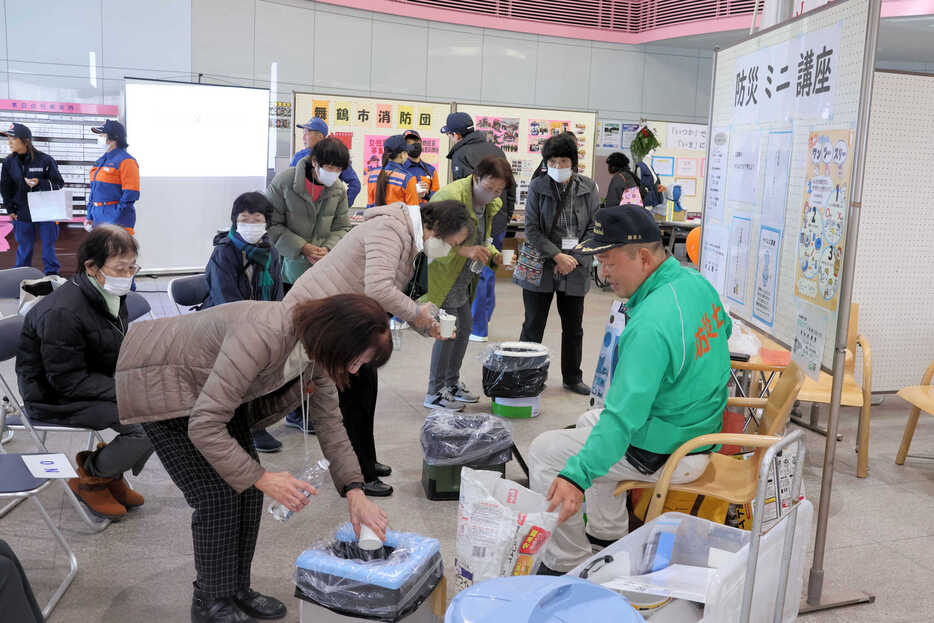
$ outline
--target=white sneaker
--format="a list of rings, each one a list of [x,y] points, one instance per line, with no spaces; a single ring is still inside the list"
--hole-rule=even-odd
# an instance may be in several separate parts
[[[488,337],[484,336],[479,336],[472,334],[470,334],[469,339],[469,341],[474,342],[489,342]]]
[[[423,404],[426,408],[433,409],[446,409],[460,411],[464,410],[464,405],[457,403],[447,387],[440,392],[427,395]]]
[[[463,382],[461,382],[456,387],[448,388],[448,391],[454,400],[466,403],[475,403],[479,402],[479,397],[468,390]]]

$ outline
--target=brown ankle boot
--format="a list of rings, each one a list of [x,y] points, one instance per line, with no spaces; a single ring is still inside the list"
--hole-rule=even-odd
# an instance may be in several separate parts
[[[108,484],[108,488],[113,497],[121,504],[128,509],[138,507],[143,505],[145,500],[143,496],[130,487],[125,478],[121,477],[120,479],[115,478]]]
[[[119,520],[127,513],[126,508],[114,498],[108,487],[114,479],[90,476],[83,464],[91,452],[83,451],[76,455],[76,468],[79,478],[69,480],[68,485],[94,515],[112,520]]]

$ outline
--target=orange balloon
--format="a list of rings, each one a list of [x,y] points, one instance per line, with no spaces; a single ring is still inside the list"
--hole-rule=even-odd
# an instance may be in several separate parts
[[[686,250],[688,257],[693,264],[699,265],[698,261],[699,259],[699,251],[701,236],[701,227],[697,227],[688,234],[686,241]]]

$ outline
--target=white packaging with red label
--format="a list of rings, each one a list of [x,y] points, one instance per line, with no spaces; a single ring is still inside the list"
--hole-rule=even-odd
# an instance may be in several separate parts
[[[460,498],[456,544],[455,578],[458,591],[478,582],[495,577],[532,574],[536,569],[542,549],[557,525],[558,513],[548,513],[544,496],[509,480],[502,479],[498,473],[484,470],[475,470],[464,467],[461,472]]]

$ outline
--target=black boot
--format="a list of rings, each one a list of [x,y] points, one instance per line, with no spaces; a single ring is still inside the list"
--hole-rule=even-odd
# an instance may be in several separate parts
[[[389,477],[392,473],[392,469],[390,466],[377,462],[375,464],[375,473],[378,478]]]
[[[365,483],[363,489],[365,495],[373,497],[386,497],[391,496],[393,492],[393,487],[383,482],[378,478],[373,481]]]
[[[272,619],[280,619],[285,617],[287,610],[286,606],[282,602],[275,598],[263,595],[251,589],[239,591],[234,597],[234,600],[240,608],[254,618],[267,620]]]
[[[257,623],[256,619],[248,615],[235,603],[234,598],[229,596],[216,599],[212,599],[195,585],[191,609],[191,623]]]

